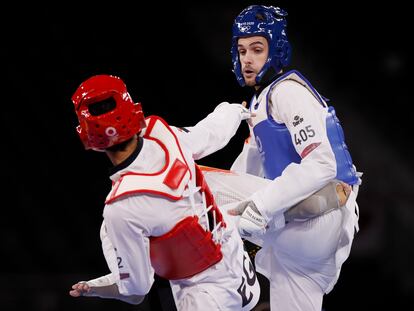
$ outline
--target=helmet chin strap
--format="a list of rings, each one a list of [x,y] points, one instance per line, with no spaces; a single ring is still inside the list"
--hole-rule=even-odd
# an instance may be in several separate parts
[[[275,69],[274,67],[270,66],[263,74],[261,77],[256,77],[256,84],[260,86],[268,85],[278,74]]]
[[[279,71],[277,74],[273,67],[269,67],[271,68],[266,72],[265,73],[262,78],[261,78],[259,83],[256,83],[255,88],[255,94],[258,95],[259,95],[261,91],[265,88],[280,76],[283,74],[283,70],[279,70]]]

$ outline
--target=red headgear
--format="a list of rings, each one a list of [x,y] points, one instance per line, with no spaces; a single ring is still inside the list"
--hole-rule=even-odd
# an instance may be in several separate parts
[[[97,75],[88,79],[81,84],[73,95],[72,99],[79,122],[77,127],[77,131],[86,149],[92,149],[100,151],[117,144],[124,142],[146,127],[143,112],[140,103],[134,103],[130,96],[124,83],[121,79],[115,76],[107,75]]]

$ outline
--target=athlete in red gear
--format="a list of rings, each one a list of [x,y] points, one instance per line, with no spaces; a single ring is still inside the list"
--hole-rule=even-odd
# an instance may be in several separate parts
[[[133,102],[123,81],[116,77],[107,75],[99,75],[92,77],[81,84],[72,98],[79,123],[78,132],[86,149],[104,151],[114,165],[110,174],[112,188],[106,199],[101,230],[103,252],[110,271],[108,275],[73,285],[69,295],[74,297],[85,296],[95,296],[118,299],[135,304],[140,303],[151,288],[154,281],[154,273],[170,280],[178,310],[251,310],[258,301],[260,290],[252,263],[243,248],[243,243],[237,230],[230,221],[225,221],[228,216],[220,213],[201,172],[194,161],[210,154],[225,146],[235,133],[242,120],[249,118],[252,114],[240,104],[221,103],[208,116],[193,127],[181,129],[168,125],[163,119],[153,116],[145,119],[140,104]]]

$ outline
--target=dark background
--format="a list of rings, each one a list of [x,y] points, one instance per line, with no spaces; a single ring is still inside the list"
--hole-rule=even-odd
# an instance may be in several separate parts
[[[136,3],[127,5],[120,2],[89,7],[84,4],[32,5],[15,4],[2,9],[0,26],[2,71],[1,128],[3,163],[3,180],[0,224],[2,269],[0,273],[0,310],[146,310],[144,305],[137,307],[122,302],[92,298],[73,299],[67,294],[73,283],[108,273],[100,246],[99,234],[103,201],[111,186],[106,172],[111,163],[103,154],[84,151],[75,131],[76,121],[70,97],[80,83],[92,75],[104,73],[118,75],[125,81],[134,100],[141,102],[146,115],[157,114],[176,126],[193,125],[222,101],[239,102],[250,99],[251,90],[239,87],[231,70],[230,52],[231,28],[234,17],[251,1],[187,4]],[[278,5],[288,10],[288,35],[293,48],[292,68],[297,69],[308,78],[317,90],[331,100],[344,127],[347,143],[357,167],[364,175],[359,197],[360,213],[360,231],[356,236],[350,258],[344,263],[341,276],[334,290],[325,297],[324,310],[378,310],[388,303],[391,310],[413,308],[414,281],[414,206],[413,166],[411,153],[414,111],[409,93],[409,70],[412,60],[408,47],[410,39],[410,11],[394,1],[391,5],[365,5],[362,9],[358,3],[339,2],[303,4],[298,1],[261,2]],[[248,128],[243,125],[228,146],[199,163],[228,169],[240,150]]]

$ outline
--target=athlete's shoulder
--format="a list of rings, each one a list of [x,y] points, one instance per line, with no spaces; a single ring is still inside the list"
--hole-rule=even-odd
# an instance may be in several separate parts
[[[285,79],[276,85],[272,91],[272,97],[277,98],[279,101],[300,99],[304,97],[313,96],[312,95],[308,88],[304,85],[298,81],[293,79]]]

